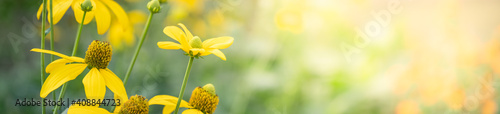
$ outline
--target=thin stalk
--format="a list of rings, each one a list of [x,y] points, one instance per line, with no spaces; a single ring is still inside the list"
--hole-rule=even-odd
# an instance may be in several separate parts
[[[76,55],[79,43],[82,29],[86,14],[86,12],[84,11],[81,23],[80,23],[79,27],[75,41],[74,46],[72,53],[72,56],[75,56]]]
[[[147,21],[147,23],[144,29],[141,40],[140,40],[139,44],[136,49],[134,57],[132,59],[128,69],[125,77],[124,78],[124,86],[125,86],[127,82],[133,68],[135,64],[135,62],[139,53],[143,43],[146,37],[150,24],[150,23],[152,19],[153,13],[150,13],[149,17]]]
[[[178,99],[174,113],[175,114],[177,114],[179,109],[180,103],[182,99],[185,89],[189,76],[191,68],[194,58],[195,57],[190,57],[187,68],[185,74],[181,89],[179,95]]]
[[[80,23],[79,27],[75,41],[74,47],[73,49],[72,56],[75,56],[76,55],[78,46],[80,39],[81,32],[84,21],[85,20],[86,12],[84,11],[81,23]],[[59,100],[63,98],[64,98],[67,85],[67,83],[66,83],[64,84],[63,85],[61,91],[57,100]],[[60,108],[57,104],[54,109],[53,114],[57,114],[57,112]]]
[[[43,0],[42,18],[42,25],[40,35],[41,33],[41,49],[44,49],[45,45],[45,31],[44,33],[45,28],[45,24],[46,18],[45,19],[46,12],[45,14],[46,6],[46,2],[47,1]],[[45,65],[44,59],[45,61],[44,57],[44,53],[41,53],[41,78],[40,76],[41,80],[41,85],[42,87],[45,80],[45,75],[44,70],[45,72],[44,63]],[[42,103],[42,114],[45,114],[46,113],[45,108],[45,103],[46,102]],[[45,101],[45,98],[42,98],[42,101]]]
[[[50,25],[50,29],[51,27],[50,32],[51,32],[50,39],[50,43],[51,51],[54,51],[54,31],[53,24],[54,26],[53,22],[54,24],[53,17],[53,3],[52,1],[54,0],[50,0],[50,7],[49,5],[50,11],[50,23],[51,21]],[[54,91],[53,90],[52,95],[53,99],[56,99],[56,96]],[[51,54],[51,62],[54,61],[54,55]]]

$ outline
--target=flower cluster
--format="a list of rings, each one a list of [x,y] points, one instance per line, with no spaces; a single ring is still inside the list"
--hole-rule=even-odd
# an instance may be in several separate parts
[[[128,97],[125,87],[126,83],[147,33],[150,25],[153,14],[159,13],[161,9],[161,3],[166,3],[166,0],[152,0],[146,5],[151,14],[147,20],[143,34],[126,75],[123,81],[107,67],[112,60],[113,49],[110,42],[96,40],[92,41],[88,47],[84,58],[76,57],[82,26],[88,23],[95,18],[97,25],[98,34],[104,34],[110,26],[111,22],[111,17],[115,17],[118,23],[114,23],[110,31],[108,39],[116,43],[122,43],[118,40],[126,40],[130,42],[133,29],[131,25],[135,24],[138,19],[129,19],[135,22],[130,23],[126,12],[119,4],[111,0],[50,0],[50,3],[44,2],[38,11],[38,19],[41,14],[44,21],[45,15],[50,16],[49,23],[54,24],[59,22],[68,8],[71,6],[75,15],[76,20],[80,24],[74,46],[72,55],[70,56],[56,52],[52,50],[45,50],[43,44],[41,49],[35,48],[30,51],[42,53],[42,59],[43,61],[43,54],[50,54],[60,57],[60,59],[54,60],[45,67],[45,72],[50,74],[46,79],[42,71],[42,86],[40,92],[40,97],[45,98],[51,93],[60,87],[62,87],[59,97],[63,99],[66,88],[66,84],[80,75],[85,69],[89,70],[82,81],[87,99],[92,99],[103,100],[105,96],[107,87],[114,93],[114,97],[123,103],[123,105],[117,105],[112,112],[98,106],[82,106],[74,104],[68,108],[68,114],[87,114],[91,113],[102,114],[110,113],[127,114],[145,114],[149,113],[149,105],[165,105],[163,113],[177,112],[180,107],[189,108],[182,113],[201,113],[212,114],[216,110],[219,100],[213,84],[208,84],[202,87],[198,87],[193,90],[189,103],[181,99],[184,92],[189,74],[194,58],[213,54],[225,61],[227,57],[219,50],[228,48],[232,44],[234,39],[228,36],[214,38],[203,41],[199,36],[193,36],[183,23],[178,24],[181,28],[174,26],[166,26],[162,32],[179,43],[175,43],[170,41],[161,41],[157,43],[158,47],[162,49],[182,49],[190,58],[179,98],[168,95],[159,95],[155,96],[149,100],[145,97],[138,95]],[[54,113],[58,113],[59,107],[54,107]],[[47,10],[46,5],[49,3],[51,8]],[[45,112],[45,107],[42,107],[42,112]],[[50,15],[44,13],[49,11]],[[42,60],[42,69],[44,64]]]

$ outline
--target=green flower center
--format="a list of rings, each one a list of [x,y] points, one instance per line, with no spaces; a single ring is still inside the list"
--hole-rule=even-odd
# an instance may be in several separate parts
[[[96,68],[101,69],[105,69],[108,65],[111,60],[112,53],[112,49],[109,43],[96,40],[94,40],[89,46],[85,56],[85,63],[88,64],[88,68],[91,69],[95,67]]]
[[[195,36],[190,40],[189,44],[190,44],[192,48],[202,48],[202,43],[201,39],[197,36]]]
[[[148,114],[149,110],[149,108],[148,99],[140,95],[134,95],[136,96],[131,96],[129,100],[125,102],[122,108],[120,109],[119,114]]]

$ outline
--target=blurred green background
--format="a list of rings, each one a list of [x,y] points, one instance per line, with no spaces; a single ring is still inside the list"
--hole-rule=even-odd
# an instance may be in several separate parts
[[[188,59],[181,50],[162,50],[155,44],[159,41],[174,41],[162,32],[164,27],[184,23],[191,32],[203,40],[221,36],[234,36],[234,42],[231,47],[221,50],[227,57],[226,62],[213,55],[195,60],[183,99],[188,101],[193,88],[210,83],[214,84],[220,101],[215,113],[226,114],[334,114],[395,113],[405,114],[418,113],[498,113],[498,91],[500,67],[500,2],[495,0],[465,1],[445,0],[441,1],[425,0],[416,1],[406,0],[355,0],[351,1],[329,0],[168,0],[167,4],[163,4],[160,13],[154,15],[149,32],[126,87],[128,95],[142,95],[149,99],[156,95],[167,95],[178,96]],[[40,29],[41,20],[37,20],[36,13],[42,0],[1,0],[0,5],[0,32],[2,39],[0,46],[0,112],[12,114],[25,113],[40,113],[41,107],[30,107],[14,106],[17,99],[32,98],[39,99],[40,83],[40,54],[28,50],[40,47]],[[123,80],[148,14],[146,6],[148,0],[116,0],[128,14],[134,25],[133,42],[113,42],[113,56],[108,68]],[[70,7],[59,23],[55,25],[55,51],[70,55],[78,26]],[[82,35],[77,56],[84,57],[88,45],[94,40],[110,41],[108,32],[103,35],[97,35],[95,19],[90,24],[83,26]],[[75,99],[85,97],[82,80],[88,69],[78,77],[70,82],[65,97]],[[150,107],[150,113],[161,113],[163,106],[155,105]],[[112,92],[108,90],[105,98],[112,98]],[[46,64],[50,63],[50,56],[46,54]],[[399,9],[398,12],[391,12],[391,8]],[[45,45],[49,49],[49,38]],[[49,112],[54,107],[46,107]]]

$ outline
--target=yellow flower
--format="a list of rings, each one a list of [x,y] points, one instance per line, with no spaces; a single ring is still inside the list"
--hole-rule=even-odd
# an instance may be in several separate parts
[[[44,98],[51,92],[58,88],[63,84],[69,81],[74,79],[83,72],[85,68],[89,68],[90,70],[83,79],[83,81],[86,97],[90,99],[103,99],[105,95],[107,86],[115,95],[115,99],[127,99],[127,94],[124,87],[122,80],[115,75],[107,66],[111,60],[112,50],[110,45],[106,42],[102,42],[97,40],[92,42],[89,46],[84,59],[79,57],[70,56],[64,55],[60,53],[48,50],[44,50],[35,48],[30,51],[52,54],[61,57],[61,59],[56,60],[49,64],[46,68],[46,72],[50,74],[46,79],[42,86],[40,93],[40,97]]]
[[[126,114],[130,113],[137,114],[147,114],[149,109],[149,105],[165,105],[163,110],[163,114],[169,114],[173,112],[175,108],[178,98],[168,95],[158,95],[154,97],[148,101],[145,97],[136,95],[131,97],[123,103],[123,105],[119,107],[117,106],[113,114]],[[219,101],[218,97],[215,93],[215,89],[212,84],[208,84],[202,87],[198,87],[194,90],[189,103],[183,100],[181,102],[180,107],[190,108],[186,110],[181,114],[204,114],[203,111],[207,114],[211,114],[214,112]],[[112,113],[103,108],[96,107],[92,106],[85,106],[71,105],[68,110],[68,114],[112,114]]]
[[[157,43],[158,47],[164,49],[181,49],[191,56],[192,57],[206,56],[207,55],[213,54],[219,57],[223,60],[227,60],[226,59],[225,55],[218,49],[223,49],[227,48],[231,45],[232,45],[234,39],[231,37],[227,36],[209,39],[202,42],[201,43],[201,39],[197,36],[193,36],[191,33],[183,24],[179,23],[178,25],[182,27],[184,31],[183,31],[179,28],[175,26],[168,26],[164,28],[163,32],[168,36],[180,43],[180,44],[169,41],[161,41]]]
[[[208,84],[202,87],[198,87],[193,90],[189,103],[183,100],[181,102],[179,107],[182,107],[189,108],[182,113],[185,114],[213,114],[218,104],[219,100],[218,96],[215,93],[215,89],[213,85],[212,84]],[[167,95],[158,95],[154,97],[149,101],[149,105],[165,105],[163,110],[163,114],[168,114],[172,113],[175,109],[178,98],[173,96]]]
[[[111,24],[111,26],[109,30],[107,38],[110,43],[112,44],[113,48],[119,50],[123,49],[124,45],[127,46],[131,46],[134,42],[135,33],[134,29],[135,30],[133,26],[137,25],[142,24],[145,22],[147,16],[144,12],[137,10],[133,11],[128,12],[130,23],[126,25],[115,23]]]
[[[84,24],[88,24],[95,16],[97,27],[98,33],[103,34],[107,31],[110,26],[112,14],[110,13],[112,12],[120,24],[125,25],[129,24],[129,21],[127,15],[123,9],[119,4],[112,0],[90,0],[93,6],[92,11],[87,12],[85,17]],[[83,12],[81,9],[81,3],[85,0],[53,0],[53,18],[54,24],[57,24],[61,19],[70,6],[72,7],[75,17],[75,18],[78,23],[82,23]],[[39,20],[43,6],[43,3],[39,9],[37,13],[37,17]],[[50,19],[49,20],[50,23]]]

